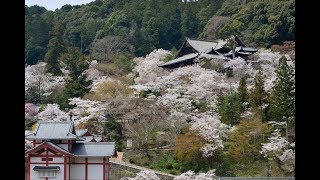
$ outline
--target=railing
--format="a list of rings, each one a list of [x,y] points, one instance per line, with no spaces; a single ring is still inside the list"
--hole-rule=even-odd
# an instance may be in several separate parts
[[[175,178],[176,176],[158,171],[139,166],[119,160],[113,159],[109,161],[111,165],[110,168],[111,174],[116,180],[116,177],[120,179],[123,174],[119,169],[121,169],[125,171],[131,172],[136,174],[137,173],[144,170],[147,170],[155,172],[156,175],[162,179],[169,180],[173,180],[174,176]]]

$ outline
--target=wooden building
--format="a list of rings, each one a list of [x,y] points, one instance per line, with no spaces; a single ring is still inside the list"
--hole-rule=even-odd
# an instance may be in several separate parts
[[[171,69],[196,63],[198,63],[202,57],[213,59],[217,59],[232,60],[233,58],[233,52],[235,57],[240,57],[246,59],[250,55],[257,51],[257,50],[253,48],[247,47],[237,38],[235,38],[235,47],[234,49],[227,47],[227,41],[219,40],[212,42],[206,41],[194,40],[187,38],[178,52],[177,56],[172,60],[162,64],[158,65],[158,67],[166,68]]]
[[[77,131],[75,130],[73,121],[39,121],[35,130],[32,134],[27,134],[25,139],[31,141],[33,147],[25,152],[25,155],[27,159],[27,180],[94,180],[108,180],[110,169],[109,158],[112,157],[117,156],[114,142],[99,142],[93,137],[91,133],[84,129]]]

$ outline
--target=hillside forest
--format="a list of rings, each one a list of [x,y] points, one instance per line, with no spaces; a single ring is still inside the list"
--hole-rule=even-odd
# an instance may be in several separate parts
[[[34,129],[37,120],[52,121],[68,121],[71,117],[78,129],[89,129],[92,133],[103,137],[104,141],[115,141],[118,152],[124,152],[124,161],[151,169],[177,175],[177,179],[193,179],[212,176],[245,176],[249,177],[274,176],[279,177],[295,175],[295,2],[291,0],[161,0],[97,0],[85,5],[66,5],[54,11],[49,11],[39,6],[25,6],[25,127],[29,130]],[[259,50],[250,57],[252,61],[248,62],[241,58],[236,58],[229,61],[206,59],[199,63],[169,70],[157,66],[174,58],[187,38],[209,41],[228,38],[236,35],[244,44]],[[132,141],[132,146],[128,147],[127,141]]]

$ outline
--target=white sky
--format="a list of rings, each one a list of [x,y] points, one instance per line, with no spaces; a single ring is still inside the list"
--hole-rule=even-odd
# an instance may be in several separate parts
[[[52,10],[53,12],[56,8],[60,8],[64,5],[68,4],[73,5],[80,5],[85,4],[96,0],[25,0],[25,5],[30,6],[36,5],[44,7],[48,10]]]

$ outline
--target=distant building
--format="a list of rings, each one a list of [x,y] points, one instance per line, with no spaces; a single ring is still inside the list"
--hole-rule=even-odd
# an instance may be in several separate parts
[[[84,142],[104,142],[101,136],[99,136],[92,134],[87,130],[89,129],[76,129],[75,132],[76,130],[76,135],[80,137],[84,138]]]
[[[44,179],[49,180],[88,180],[90,179],[109,180],[109,175],[110,169],[109,158],[117,156],[114,142],[98,142],[102,139],[96,139],[87,129],[75,130],[73,121],[39,121],[35,130],[32,134],[26,133],[25,139],[32,142],[32,148],[26,151],[25,154],[27,161],[27,179],[30,180]]]
[[[257,49],[247,47],[237,38],[235,38],[235,45],[234,49],[227,47],[227,41],[219,40],[215,42],[204,41],[196,40],[192,40],[187,38],[178,52],[177,56],[172,60],[162,64],[158,65],[158,67],[173,69],[179,67],[193,64],[198,63],[201,58],[213,59],[217,59],[232,60],[233,58],[233,52],[235,57],[240,57],[246,59],[250,55],[257,51]]]

